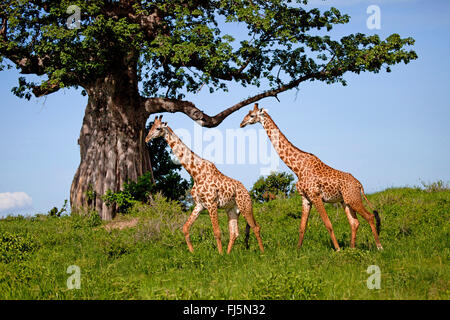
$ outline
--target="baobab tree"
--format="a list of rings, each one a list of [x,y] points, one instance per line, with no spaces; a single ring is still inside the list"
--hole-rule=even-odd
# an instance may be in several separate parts
[[[402,38],[396,33],[383,40],[377,35],[351,34],[339,39],[332,39],[329,32],[336,25],[349,23],[349,16],[334,8],[322,10],[306,7],[307,1],[247,0],[99,1],[5,0],[0,3],[0,69],[16,67],[22,75],[12,93],[27,99],[48,95],[64,88],[79,88],[88,98],[79,139],[81,161],[72,183],[70,198],[72,210],[91,204],[104,220],[114,217],[114,208],[106,206],[100,196],[108,190],[118,191],[128,179],[135,180],[150,168],[149,155],[144,150],[145,124],[151,114],[165,112],[182,112],[204,127],[217,127],[227,116],[247,105],[267,97],[276,97],[281,93],[297,87],[305,81],[320,81],[345,84],[344,74],[350,73],[390,71],[389,66],[402,62],[407,63],[418,56],[409,48],[415,41],[411,38]],[[223,105],[223,111],[213,116],[204,111],[209,106],[198,106],[185,99],[185,94],[195,92],[204,87],[211,91],[226,90],[230,83],[257,87],[259,93],[250,97]],[[247,32],[238,34],[239,39],[226,32],[227,26],[236,23]],[[39,80],[32,80],[28,75],[37,75]]]

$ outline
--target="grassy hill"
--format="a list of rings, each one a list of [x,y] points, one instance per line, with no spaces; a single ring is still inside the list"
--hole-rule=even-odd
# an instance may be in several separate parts
[[[369,199],[379,210],[382,221],[381,240],[384,250],[377,251],[368,223],[361,218],[355,250],[349,248],[350,228],[343,209],[327,205],[327,210],[341,248],[341,252],[334,252],[329,235],[316,211],[312,211],[302,249],[296,250],[301,212],[301,198],[278,199],[255,207],[255,216],[262,229],[265,254],[260,254],[254,235],[250,236],[250,249],[246,250],[244,244],[244,218],[240,218],[240,235],[230,255],[219,255],[216,246],[207,212],[202,213],[191,229],[191,237],[195,250],[194,255],[188,252],[181,228],[187,217],[176,204],[159,197],[153,207],[136,205],[128,215],[119,217],[112,225],[101,222],[96,215],[51,217],[46,215],[37,215],[31,218],[11,217],[0,220],[0,299],[450,299],[450,293],[450,222],[450,190],[429,185],[427,189],[413,188],[394,188],[370,195]],[[366,271],[371,264],[378,266],[381,273],[380,289],[368,289],[366,282],[371,275]],[[66,273],[71,264],[80,267],[80,289],[68,289],[67,281],[73,271]],[[222,239],[225,248],[228,240],[227,215],[222,212],[219,217],[221,223]]]

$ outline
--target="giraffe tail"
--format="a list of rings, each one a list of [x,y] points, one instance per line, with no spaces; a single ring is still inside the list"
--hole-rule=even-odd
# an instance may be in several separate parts
[[[376,222],[376,227],[377,233],[379,236],[381,229],[381,220],[379,214],[377,210],[374,210],[373,206],[367,198],[364,192],[362,185],[361,186],[361,192],[364,198],[369,206],[373,212]]]
[[[249,224],[247,222],[245,232],[245,243],[246,249],[249,249],[249,238],[250,230],[251,228]]]
[[[256,222],[253,211],[252,201],[250,195],[243,185],[239,182],[239,189],[236,193],[236,203],[240,213],[245,217],[247,223],[245,233],[245,242],[246,248],[249,248],[249,242],[248,244],[250,229],[252,229],[257,239],[260,250],[264,252],[262,240],[260,234],[260,226]]]

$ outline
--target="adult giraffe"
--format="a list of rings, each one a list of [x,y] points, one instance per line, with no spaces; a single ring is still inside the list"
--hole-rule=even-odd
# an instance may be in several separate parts
[[[378,237],[380,230],[381,222],[377,211],[370,212],[363,206],[361,193],[367,202],[371,206],[364,193],[363,187],[360,182],[349,173],[344,172],[331,168],[314,155],[303,151],[294,146],[282,133],[265,109],[259,109],[256,103],[254,108],[246,115],[240,125],[241,128],[249,124],[261,123],[279,156],[298,177],[296,185],[297,190],[302,196],[302,214],[299,232],[298,248],[301,247],[311,207],[314,204],[330,235],[335,248],[338,252],[340,248],[337,241],[323,202],[332,203],[341,202],[344,208],[351,227],[351,247],[355,248],[356,234],[359,224],[355,211],[359,213],[370,225],[378,249],[383,249]]]
[[[163,136],[181,163],[194,180],[194,185],[191,191],[191,194],[195,202],[195,208],[184,225],[183,231],[189,250],[193,253],[193,247],[190,240],[189,231],[191,226],[197,218],[199,214],[204,208],[208,210],[212,224],[219,252],[221,255],[222,249],[221,234],[218,221],[217,208],[223,208],[227,211],[228,217],[230,237],[227,252],[230,253],[235,240],[239,236],[238,227],[238,217],[241,212],[248,223],[246,225],[252,228],[258,242],[260,249],[263,253],[264,249],[260,235],[260,228],[254,218],[251,198],[248,192],[241,182],[228,177],[221,173],[213,163],[200,157],[190,150],[172,130],[166,123],[161,121],[162,116],[156,118],[145,140],[147,142],[155,138]],[[249,229],[247,226],[245,240],[248,248],[248,237]]]

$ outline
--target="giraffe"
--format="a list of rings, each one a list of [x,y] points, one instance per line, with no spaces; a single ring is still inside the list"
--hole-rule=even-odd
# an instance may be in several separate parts
[[[216,240],[219,253],[222,254],[221,232],[219,227],[217,209],[224,208],[228,216],[228,222],[230,237],[227,250],[229,254],[239,233],[238,226],[238,218],[240,213],[242,213],[247,222],[246,235],[245,241],[248,249],[248,237],[250,227],[256,236],[260,250],[264,252],[262,241],[260,234],[260,227],[256,222],[253,213],[252,202],[248,192],[242,183],[227,176],[221,173],[212,162],[201,158],[188,148],[166,123],[161,121],[162,116],[156,118],[145,140],[147,142],[155,138],[163,136],[183,166],[194,179],[194,185],[191,190],[191,194],[195,202],[195,207],[183,227],[183,232],[190,253],[194,251],[190,238],[189,233],[190,228],[203,209],[207,209],[209,213],[213,228],[214,236]]]
[[[305,233],[311,206],[315,206],[329,233],[336,251],[341,250],[324,206],[324,202],[331,203],[342,203],[351,228],[351,236],[350,247],[355,248],[356,235],[359,223],[356,215],[356,211],[369,223],[378,249],[382,249],[379,237],[381,222],[377,211],[373,209],[364,192],[362,184],[349,173],[343,172],[330,167],[313,154],[301,150],[294,146],[282,133],[264,108],[259,109],[256,103],[254,108],[246,115],[240,125],[241,129],[249,124],[261,123],[279,156],[298,178],[296,185],[297,191],[302,195],[302,214],[299,231],[298,249],[302,246],[303,238]],[[373,215],[365,208],[362,201],[361,193],[373,211]]]

